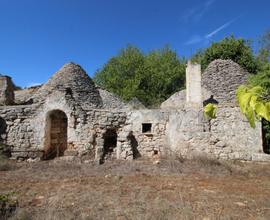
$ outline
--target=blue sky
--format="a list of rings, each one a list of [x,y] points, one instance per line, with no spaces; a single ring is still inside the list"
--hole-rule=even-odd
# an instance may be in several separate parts
[[[71,61],[80,64],[91,77],[96,70],[102,67],[110,57],[117,54],[119,50],[129,44],[133,44],[146,52],[152,49],[160,48],[167,44],[177,51],[178,55],[188,57],[198,49],[206,47],[213,41],[217,41],[226,36],[233,34],[237,37],[243,37],[249,39],[255,39],[270,27],[270,0],[264,0],[165,0],[30,0],[0,0],[0,73],[10,75],[18,86],[28,86],[38,83],[43,83],[64,64]]]

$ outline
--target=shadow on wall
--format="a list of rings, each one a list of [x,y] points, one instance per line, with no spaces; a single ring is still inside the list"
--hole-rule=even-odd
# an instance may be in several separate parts
[[[6,134],[7,125],[5,120],[1,117],[0,118],[0,142],[4,141],[3,140],[3,136],[2,135]]]
[[[3,156],[7,158],[11,157],[12,155],[11,156],[12,151],[12,147],[8,145],[6,145],[5,141],[6,137],[6,133],[7,125],[5,120],[1,117],[0,118],[0,161],[2,157]]]
[[[130,132],[129,136],[128,137],[129,142],[130,142],[133,154],[133,159],[137,159],[137,158],[141,157],[141,155],[138,149],[138,143],[134,135],[133,136],[133,132]]]

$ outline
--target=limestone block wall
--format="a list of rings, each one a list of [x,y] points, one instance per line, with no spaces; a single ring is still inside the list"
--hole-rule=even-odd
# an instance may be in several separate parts
[[[215,145],[217,148],[216,153],[218,153],[220,157],[232,159],[255,160],[259,157],[264,158],[270,157],[270,156],[263,153],[262,141],[261,124],[262,123],[258,122],[255,129],[251,128],[247,120],[241,113],[239,107],[219,107],[217,114],[217,118],[211,121],[211,139],[210,143]]]
[[[22,152],[26,150],[31,151],[37,149],[38,140],[34,133],[34,127],[33,123],[32,123],[34,119],[33,114],[34,116],[36,110],[36,106],[6,106],[0,108],[1,128],[5,128],[1,132],[1,141],[6,144],[12,147],[14,152],[14,156],[19,155],[23,156],[27,153]]]
[[[92,151],[95,156],[96,152],[100,152],[103,153],[103,143],[104,145],[103,134],[109,129],[115,129],[118,135],[125,123],[126,119],[126,112],[109,111],[98,109],[84,110],[70,97],[61,92],[56,92],[52,95],[48,96],[44,104],[38,105],[14,106],[6,106],[0,108],[0,117],[2,117],[6,125],[4,125],[2,119],[0,122],[5,131],[0,134],[2,142],[11,146],[13,146],[13,150],[17,152],[12,156],[16,157],[18,156],[27,157],[29,156],[34,157],[39,156],[41,151],[43,151],[46,147],[46,142],[49,138],[50,132],[48,132],[48,115],[54,111],[61,111],[66,115],[67,121],[67,148],[64,155],[80,156]],[[97,154],[96,158],[103,155]],[[34,152],[29,154],[29,150]]]
[[[44,103],[31,105],[19,106],[4,106],[0,108],[0,117],[2,117],[7,125],[3,134],[0,134],[3,142],[9,145],[13,146],[13,150],[18,151],[14,156],[24,156],[28,155],[29,151],[34,151],[39,152],[44,150],[48,141],[50,133],[48,126],[50,123],[48,116],[54,111],[60,111],[64,113],[67,119],[67,148],[64,155],[77,155],[79,156],[92,151],[97,158],[103,155],[104,139],[103,134],[109,129],[115,129],[117,134],[121,133],[121,130],[125,123],[126,119],[126,113],[117,110],[113,111],[98,109],[92,109],[86,110],[81,108],[73,97],[62,91],[55,91],[46,97]],[[30,156],[35,157],[34,152]]]
[[[168,111],[169,116],[168,123],[166,131],[166,142],[167,144],[173,152],[179,152],[186,155],[186,151],[190,150],[190,144],[196,137],[201,136],[201,140],[207,139],[209,135],[208,133],[201,135],[205,129],[205,125],[203,121],[203,115],[200,110],[191,108],[186,108],[188,109],[184,109],[177,111]]]
[[[78,125],[85,117],[85,114],[80,107],[81,106],[77,106],[71,96],[67,96],[62,92],[54,92],[52,95],[48,96],[44,104],[40,105],[35,116],[33,121],[34,127],[35,136],[37,137],[38,141],[38,147],[41,151],[43,149],[46,141],[46,127],[48,124],[48,117],[49,113],[55,110],[59,110],[65,113],[68,121],[67,129],[68,149],[73,147],[74,143],[81,141],[78,136],[77,137],[75,132]]]
[[[218,158],[252,160],[269,160],[270,156],[263,153],[262,148],[261,127],[259,123],[255,129],[252,129],[237,107],[232,107],[219,105],[216,119],[209,121],[204,118],[202,109],[184,108],[181,110],[140,110],[128,111],[97,109],[82,109],[73,98],[60,91],[48,96],[45,102],[41,104],[14,106],[4,106],[0,107],[0,141],[13,147],[14,152],[13,156],[39,156],[40,152],[44,150],[48,136],[48,117],[49,113],[56,110],[64,113],[67,119],[67,148],[64,155],[80,156],[90,154],[98,161],[104,160],[107,152],[105,148],[107,135],[108,131],[115,134],[115,143],[111,152],[109,152],[111,157],[115,159],[132,159],[142,156],[150,157],[156,154],[164,154],[168,151],[179,152],[187,156],[196,153],[208,153]]]
[[[254,160],[270,160],[270,155],[264,154],[262,148],[261,126],[259,122],[255,129],[251,128],[245,118],[241,114],[239,108],[235,107],[230,107],[219,107],[217,115],[217,118],[210,121],[204,119],[202,112],[193,109],[174,112],[171,112],[169,116],[169,120],[166,132],[166,140],[168,145],[173,152],[179,152],[184,155],[189,156],[196,154],[206,153],[218,158],[229,159]]]
[[[165,133],[168,120],[168,116],[167,112],[162,111],[158,110],[138,110],[127,113],[127,120],[126,124],[123,129],[123,131],[128,137],[128,133],[131,131],[133,136],[138,144],[137,149],[140,155],[149,157],[155,154],[160,154],[164,153],[166,149],[165,142]],[[145,132],[143,130],[143,124],[151,124],[151,128]],[[128,146],[122,145],[122,156],[120,157],[125,157],[125,151]]]
[[[129,160],[134,159],[140,156],[150,157],[154,154],[164,153],[165,149],[165,145],[164,145],[166,125],[168,117],[166,112],[164,112],[157,110],[138,110],[129,112],[98,110],[96,109],[88,112],[87,122],[88,132],[80,132],[81,137],[84,135],[89,136],[89,130],[94,135],[91,144],[90,142],[91,148],[95,150],[95,158],[97,161],[102,159],[104,153],[104,142],[105,140],[104,135],[108,130],[113,129],[117,132],[117,145],[114,151],[114,159],[125,159]],[[145,133],[141,130],[144,123],[151,124],[151,130]]]
[[[104,136],[108,130],[113,130],[116,134],[116,138],[117,142],[114,148],[112,153],[114,159],[120,158],[117,154],[121,148],[120,135],[125,124],[126,120],[126,113],[119,111],[109,111],[97,109],[90,110],[87,113],[87,123],[83,125],[78,134],[81,138],[82,142],[84,142],[86,147],[93,151],[92,155],[95,155],[95,160],[102,160],[106,153],[104,150],[105,136]],[[125,138],[123,142],[129,141]],[[89,140],[89,134],[91,135]],[[86,150],[88,149],[83,149]]]

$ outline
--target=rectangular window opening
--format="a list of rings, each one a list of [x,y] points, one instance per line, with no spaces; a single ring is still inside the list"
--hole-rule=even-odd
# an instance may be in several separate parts
[[[152,123],[143,123],[142,126],[142,133],[151,133],[152,127]]]

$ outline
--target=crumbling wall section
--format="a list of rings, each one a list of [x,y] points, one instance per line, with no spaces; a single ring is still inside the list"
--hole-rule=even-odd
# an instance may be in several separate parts
[[[124,126],[126,122],[126,112],[116,111],[108,111],[95,109],[87,112],[87,119],[88,123],[84,127],[84,132],[80,132],[80,135],[85,136],[85,140],[91,133],[91,141],[87,143],[90,150],[94,151],[95,160],[100,162],[103,160],[106,153],[104,150],[105,137],[105,133],[109,130],[114,130],[117,135],[117,144],[114,150],[113,154],[115,159],[126,159],[119,157],[119,151],[121,151],[121,146],[122,142],[120,142],[120,137]],[[127,139],[124,139],[123,142],[128,141]]]
[[[33,86],[35,87],[25,88],[27,89],[16,90],[15,93],[15,103],[19,105],[27,104],[29,103],[30,105],[33,101],[33,97],[38,90],[39,90],[41,86]]]
[[[40,156],[40,152],[38,152],[38,139],[34,133],[34,127],[33,125],[34,115],[36,111],[36,106],[6,106],[0,108],[0,117],[2,118],[1,123],[5,123],[5,131],[1,135],[1,139],[3,143],[12,147],[13,154],[12,156],[16,158],[18,156],[24,157],[29,156],[33,156],[35,157],[38,153]]]

